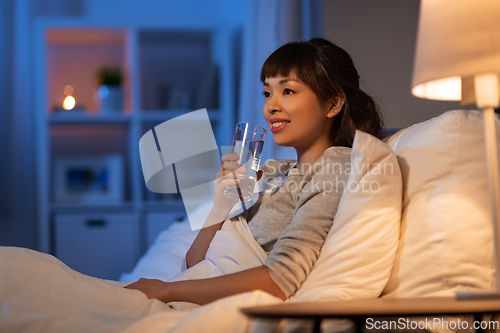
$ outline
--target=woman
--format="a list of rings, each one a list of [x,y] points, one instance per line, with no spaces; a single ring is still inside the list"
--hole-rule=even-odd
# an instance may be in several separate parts
[[[326,40],[317,38],[304,42],[295,42],[284,45],[270,55],[262,67],[261,76],[264,98],[263,114],[277,144],[295,148],[297,155],[296,163],[280,160],[270,160],[261,167],[260,175],[269,180],[279,176],[286,177],[286,183],[276,191],[263,193],[255,205],[245,213],[254,237],[269,254],[264,265],[232,274],[207,279],[172,282],[142,279],[126,287],[140,290],[150,298],[156,298],[165,302],[184,301],[200,304],[205,304],[226,296],[260,289],[284,300],[294,294],[310,272],[318,256],[333,221],[348,174],[348,164],[350,160],[350,150],[356,129],[376,135],[382,127],[381,117],[372,99],[359,89],[359,76],[350,56],[342,49]],[[234,184],[234,174],[241,176],[241,166],[235,163],[237,155],[230,154],[223,156],[221,169],[216,176],[214,205],[205,224],[210,226],[202,229],[186,255],[186,263],[189,268],[203,260],[215,234],[220,228],[234,202],[224,196],[224,188]],[[325,183],[336,184],[335,188],[326,188]]]

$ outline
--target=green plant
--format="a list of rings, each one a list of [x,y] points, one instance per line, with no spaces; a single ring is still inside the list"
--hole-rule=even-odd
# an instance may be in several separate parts
[[[121,85],[122,83],[122,78],[123,80],[121,68],[118,66],[103,66],[105,67],[100,68],[97,73],[96,75],[98,84],[101,85]]]

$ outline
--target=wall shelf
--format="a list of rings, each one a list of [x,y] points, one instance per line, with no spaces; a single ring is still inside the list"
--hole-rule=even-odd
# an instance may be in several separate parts
[[[131,202],[123,202],[118,204],[78,204],[56,203],[52,203],[50,206],[50,211],[55,214],[81,213],[87,213],[90,211],[94,213],[111,212],[133,212],[136,206]]]
[[[194,110],[153,110],[143,111],[139,112],[141,120],[146,121],[166,121],[182,115]],[[219,110],[207,110],[208,116],[211,121],[216,121],[220,120],[223,111]]]
[[[131,115],[122,113],[116,114],[98,114],[100,113],[93,114],[78,112],[71,113],[71,111],[64,111],[68,113],[61,112],[55,114],[51,114],[48,118],[50,123],[55,124],[67,124],[76,123],[80,124],[87,123],[125,123],[131,121]]]
[[[124,229],[132,239],[125,252],[133,256],[127,263],[138,260],[154,233],[185,213],[180,194],[153,194],[146,189],[140,163],[138,144],[142,135],[160,123],[201,108],[207,108],[218,145],[230,145],[236,120],[233,82],[233,63],[229,31],[218,25],[200,25],[194,28],[164,24],[149,25],[144,22],[108,22],[73,19],[41,19],[36,21],[35,38],[35,113],[37,128],[38,217],[40,250],[67,259],[70,267],[72,258],[80,258],[80,254],[68,253],[72,248],[58,246],[57,242],[64,240],[64,230],[86,230],[84,225],[75,224],[71,228],[64,223],[79,223],[96,214],[101,214],[112,221],[111,225],[118,226],[120,214],[124,214]],[[60,157],[102,155],[117,154],[123,158],[123,202],[103,204],[65,203],[55,201],[55,163]],[[106,64],[115,64],[122,67],[124,75],[125,103],[122,111],[102,113],[95,93],[97,89],[94,76],[97,69]],[[76,103],[83,111],[55,111],[64,99],[63,88],[68,84],[74,86]],[[95,228],[90,231],[72,235],[70,237],[90,237],[100,230]],[[159,218],[158,213],[165,213],[165,224]],[[86,240],[74,239],[79,244],[86,245]],[[52,231],[55,227],[59,231],[56,238]],[[110,277],[108,272],[97,272],[103,276]],[[149,221],[154,221],[154,226],[148,226]]]

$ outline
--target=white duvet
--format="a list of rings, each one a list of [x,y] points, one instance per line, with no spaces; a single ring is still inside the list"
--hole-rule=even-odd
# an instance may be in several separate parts
[[[204,306],[178,302],[166,304],[157,300],[151,300],[137,290],[123,289],[124,283],[106,281],[81,274],[71,269],[52,256],[27,249],[8,247],[1,247],[0,252],[0,300],[2,304],[0,315],[0,332],[139,332],[246,332],[251,330],[251,321],[240,312],[240,308],[250,306],[280,303],[280,299],[260,291],[251,292],[228,297]],[[226,274],[261,265],[264,261],[267,255],[252,237],[244,220],[240,217],[224,223],[222,230],[217,233],[204,261],[172,278],[174,280],[201,278]]]

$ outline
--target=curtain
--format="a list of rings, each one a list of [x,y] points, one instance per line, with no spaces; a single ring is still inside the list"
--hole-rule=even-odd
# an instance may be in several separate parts
[[[0,241],[2,245],[11,245],[35,248],[37,243],[35,194],[36,188],[34,173],[36,161],[34,147],[35,138],[33,116],[31,111],[32,81],[32,71],[30,59],[30,21],[29,0],[7,0],[1,2],[0,9],[0,48],[2,52],[0,56],[0,68],[2,72],[0,83],[0,151],[2,162],[0,166],[0,186],[2,190],[0,194]]]
[[[31,2],[27,0],[15,0],[14,5],[14,26],[13,47],[14,55],[13,60],[12,101],[10,113],[10,135],[9,139],[10,149],[9,159],[10,201],[10,222],[12,229],[10,241],[19,246],[33,248],[37,247],[36,200],[36,181],[35,172],[36,168],[35,131],[34,115],[32,111],[33,81],[33,67],[31,55],[32,46],[31,35],[33,13],[31,9]]]
[[[12,33],[14,21],[13,18],[14,14],[14,5],[13,0],[0,1],[0,71],[2,74],[0,77],[0,155],[3,159],[0,163],[0,199],[0,244],[5,244],[11,232],[11,227],[9,223],[10,206],[9,191],[9,179],[8,174],[10,166],[9,159],[10,150],[9,149],[9,138],[11,133],[10,124],[12,85],[12,76],[13,40]]]
[[[2,159],[0,166],[0,245],[11,245],[37,249],[38,245],[37,228],[37,214],[36,191],[38,179],[36,173],[36,155],[39,148],[37,144],[33,108],[34,79],[33,48],[32,32],[34,27],[33,22],[37,16],[77,16],[83,12],[83,0],[77,0],[70,3],[66,0],[0,0],[0,68],[2,75],[0,79],[0,155]]]

